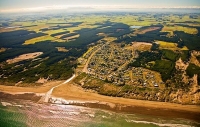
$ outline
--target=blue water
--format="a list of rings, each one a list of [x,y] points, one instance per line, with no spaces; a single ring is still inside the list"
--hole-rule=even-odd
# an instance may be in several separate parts
[[[189,120],[179,119],[167,119],[156,117],[140,115],[141,114],[114,113],[116,112],[107,111],[99,109],[89,108],[84,107],[67,105],[47,104],[39,104],[28,101],[24,102],[17,101],[19,102],[9,102],[12,106],[4,106],[0,102],[0,126],[5,127],[47,127],[51,126],[52,127],[105,127],[147,127],[170,126],[182,127],[197,126],[196,123]]]

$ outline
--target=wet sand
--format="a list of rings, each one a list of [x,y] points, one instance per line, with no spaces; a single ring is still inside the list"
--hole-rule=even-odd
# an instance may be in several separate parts
[[[29,93],[17,94],[13,94],[2,92],[0,90],[0,102],[3,100],[9,100],[10,101],[18,99],[19,100],[30,100],[34,102],[38,102],[41,98],[43,96],[40,96],[34,93]]]
[[[90,101],[94,101],[107,102],[117,104],[121,104],[129,106],[136,106],[149,108],[166,109],[181,110],[185,111],[196,112],[200,113],[200,105],[184,105],[171,103],[163,102],[149,101],[143,100],[129,99],[117,97],[112,97],[100,95],[94,92],[85,90],[79,86],[74,85],[70,84],[65,84],[61,86],[56,88],[55,88],[52,94],[52,95],[56,97],[60,97],[66,100],[75,100]]]
[[[58,98],[62,98],[66,100],[73,100],[77,102],[81,101],[86,103],[72,103],[72,105],[83,106],[93,108],[97,108],[115,111],[116,112],[122,112],[135,113],[149,115],[173,118],[184,118],[197,121],[198,122],[200,122],[200,106],[198,105],[184,105],[171,103],[163,102],[148,101],[142,100],[129,99],[117,97],[112,97],[100,95],[96,93],[93,91],[87,91],[79,86],[68,83],[69,84],[64,84],[54,89],[52,96]],[[0,86],[0,91],[6,92],[14,94],[21,93],[33,92],[34,93],[44,93],[48,91],[54,86],[55,86],[61,83],[61,81],[56,81],[56,82],[46,85],[35,88],[34,87],[30,87],[24,88],[25,87],[5,86]],[[94,103],[89,103],[91,102],[96,102]]]
[[[198,105],[184,105],[171,103],[163,102],[148,101],[142,100],[129,99],[117,97],[111,97],[100,95],[96,93],[91,91],[87,91],[80,87],[75,85],[69,84],[65,84],[53,90],[53,96],[62,98],[66,100],[88,101],[99,101],[99,103],[87,103],[83,104],[81,103],[76,105],[91,107],[89,108],[97,108],[111,110],[117,112],[122,112],[135,113],[149,115],[165,117],[172,118],[184,118],[194,120],[200,122],[200,106]]]
[[[113,108],[106,104],[96,103],[84,103],[86,104],[81,103],[79,104],[73,104],[79,106],[83,106],[93,108],[97,108],[106,110],[110,110],[116,112],[128,113],[133,114],[140,114],[145,115],[152,116],[156,118],[162,118],[162,117],[166,119],[167,118],[171,119],[180,118],[192,120],[197,122],[200,123],[200,113],[198,112],[194,112],[179,110],[170,109],[156,108],[149,107],[149,108],[141,106],[135,106],[129,105],[129,106],[118,104]]]

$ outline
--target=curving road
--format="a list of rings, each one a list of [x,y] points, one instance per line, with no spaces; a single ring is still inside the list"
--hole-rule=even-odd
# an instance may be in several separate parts
[[[64,82],[58,85],[51,88],[45,95],[46,96],[43,96],[39,102],[43,102],[48,103],[49,99],[50,98],[52,93],[54,89],[55,88],[56,88],[71,81],[71,80],[75,78],[76,75],[75,74],[70,78],[68,79]],[[86,63],[83,69],[83,73],[84,72],[88,73],[88,68],[87,70],[88,66],[88,65],[91,59],[96,53],[98,51],[102,48],[105,44],[104,45],[100,47],[95,51],[91,54]]]
[[[87,70],[88,66],[88,65],[91,59],[96,53],[97,52],[102,48],[105,44],[101,47],[100,47],[95,51],[91,54],[86,63],[82,71],[86,73],[88,73],[88,68]]]
[[[41,98],[40,102],[43,102],[48,103],[49,99],[50,98],[52,93],[54,89],[55,88],[56,88],[71,81],[71,80],[75,78],[76,75],[75,74],[70,78],[68,79],[64,82],[58,85],[53,87],[46,93],[44,97]]]

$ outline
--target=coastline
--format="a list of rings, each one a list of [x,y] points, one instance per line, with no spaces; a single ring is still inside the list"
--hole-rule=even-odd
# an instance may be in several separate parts
[[[111,103],[116,104],[120,104],[130,106],[134,106],[150,108],[167,109],[175,110],[179,110],[193,112],[200,113],[200,105],[186,105],[171,103],[167,102],[163,102],[151,101],[141,100],[131,99],[119,97],[113,97],[101,95],[92,91],[88,91],[79,86],[71,84],[67,84],[59,87],[55,88],[52,94],[52,96],[65,99],[65,100],[69,100],[86,101],[97,101]]]
[[[131,99],[116,97],[112,97],[101,95],[92,91],[89,91],[84,89],[79,86],[69,83],[58,86],[53,91],[50,99],[54,98],[70,102],[66,105],[85,106],[83,107],[96,108],[120,112],[134,113],[159,116],[174,118],[184,118],[194,120],[198,122],[200,122],[200,106],[198,105],[184,105],[165,102],[148,101],[144,100],[139,100]],[[0,92],[6,93],[19,96],[20,93],[23,97],[23,94],[37,95],[36,96],[41,97],[53,87],[59,84],[62,81],[55,81],[58,83],[52,83],[48,85],[40,86],[36,88],[32,87],[28,87],[4,86],[0,85]],[[54,104],[66,104],[64,103],[60,102],[58,101]],[[50,103],[54,103],[52,100],[51,99]],[[0,98],[2,98],[3,99],[1,95]]]

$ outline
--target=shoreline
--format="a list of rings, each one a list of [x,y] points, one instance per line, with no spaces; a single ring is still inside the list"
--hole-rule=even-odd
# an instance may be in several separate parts
[[[66,100],[83,101],[95,101],[111,103],[118,104],[126,105],[131,106],[138,106],[155,108],[168,109],[181,110],[185,111],[196,112],[200,113],[200,105],[185,105],[174,103],[165,102],[153,101],[141,100],[133,99],[118,97],[114,97],[101,95],[95,92],[90,90],[86,90],[80,86],[70,83],[68,84],[63,84],[55,88],[51,96],[54,97],[58,98],[62,98]],[[39,96],[42,96],[46,94],[51,88],[56,86],[63,82],[61,81],[53,81],[42,86],[32,87],[26,87],[8,86],[0,85],[0,92],[12,94],[12,95],[19,94],[24,94],[28,93],[32,94],[33,93]]]
[[[166,102],[149,101],[143,100],[130,99],[118,97],[113,97],[101,95],[96,93],[92,91],[88,91],[79,86],[69,83],[68,84],[64,84],[59,86],[55,88],[53,92],[52,91],[51,99],[54,98],[62,100],[62,99],[69,102],[69,101],[73,102],[66,105],[84,106],[82,107],[96,108],[118,112],[135,113],[142,114],[165,117],[182,118],[184,118],[194,120],[200,123],[200,105],[185,105]],[[32,87],[28,87],[4,86],[0,85],[0,92],[11,94],[14,96],[18,95],[16,96],[27,94],[34,95],[38,97],[41,97],[53,87],[59,84],[62,81],[56,81],[57,83],[55,84],[53,83],[49,85],[37,87],[37,88]],[[58,101],[54,103],[50,101],[50,103],[55,104],[64,104]],[[4,99],[4,96],[0,96],[0,98]]]
[[[55,97],[51,97],[48,103],[40,103],[39,100],[45,95],[38,95],[35,93],[29,93],[13,94],[2,92],[0,92],[0,102],[9,106],[11,106],[13,105],[9,103],[8,104],[6,100],[12,101],[21,100],[31,101],[34,103],[52,105],[50,104],[60,105],[64,105],[79,106],[88,108],[92,108],[97,109],[110,111],[118,113],[134,114],[139,115],[143,115],[151,117],[169,119],[183,119],[190,120],[198,124],[200,124],[200,113],[198,112],[194,112],[182,110],[172,109],[149,107],[145,106],[127,105],[122,104],[118,103],[113,103],[104,101],[100,101],[84,100],[66,100],[62,98]]]
[[[101,95],[92,91],[83,89],[82,87],[72,84],[66,84],[59,87],[55,88],[52,94],[52,96],[65,99],[65,100],[69,100],[88,101],[97,101],[111,103],[116,104],[120,104],[130,106],[136,106],[150,108],[158,108],[165,109],[180,110],[185,111],[196,112],[200,113],[200,105],[185,105],[173,103],[165,102],[152,101],[142,100],[131,99],[119,97],[114,97]]]
[[[156,108],[143,106],[127,105],[116,103],[118,104],[114,103],[99,101],[92,101],[74,100],[66,100],[62,98],[52,97],[49,102],[49,103],[54,104],[65,105],[69,105],[80,106],[90,108],[105,110],[112,111],[117,113],[121,113],[136,114],[152,116],[154,117],[171,119],[175,118],[186,119],[194,121],[200,124],[200,112],[194,112],[182,110],[173,109],[161,108]]]

